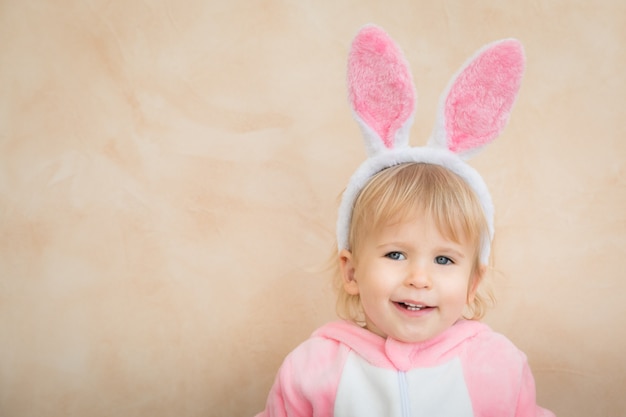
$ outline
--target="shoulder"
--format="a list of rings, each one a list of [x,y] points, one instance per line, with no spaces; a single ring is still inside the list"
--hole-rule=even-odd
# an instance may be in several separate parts
[[[301,370],[311,367],[318,369],[322,366],[337,362],[346,356],[349,350],[344,344],[339,341],[325,337],[319,334],[320,330],[317,330],[312,336],[299,345],[286,357],[285,361],[290,363],[292,366],[296,366]]]
[[[481,330],[472,337],[468,338],[462,361],[467,386],[476,410],[481,410],[477,415],[485,415],[483,411],[488,410],[487,415],[494,415],[493,411],[497,411],[496,415],[505,415],[518,408],[520,398],[530,396],[534,399],[534,381],[528,365],[526,355],[510,340],[505,336],[492,330],[483,324]]]
[[[302,379],[307,385],[314,381],[328,381],[333,378],[338,379],[343,369],[343,366],[351,350],[348,346],[335,338],[327,337],[326,334],[330,331],[336,331],[337,327],[337,323],[331,323],[325,325],[318,329],[306,340],[299,345],[287,355],[281,368],[281,372],[291,375],[295,379]]]
[[[487,324],[477,322],[473,325],[476,330],[474,334],[467,339],[466,348],[466,354],[472,361],[484,364],[490,363],[504,365],[508,365],[508,367],[522,367],[526,362],[526,355],[508,338],[504,334],[493,331]]]
[[[345,363],[350,351],[347,347],[338,341],[318,336],[314,334],[289,353],[280,367],[275,385],[276,392],[280,392],[281,401],[287,403],[292,410],[298,409],[303,412],[294,415],[330,415],[337,389]]]
[[[502,362],[511,364],[525,362],[526,358],[524,354],[516,347],[512,341],[502,334],[494,331],[486,324],[478,321],[470,320],[462,320],[449,329],[447,334],[439,342],[443,349],[447,354],[463,358],[467,358],[470,364],[480,364],[482,366],[489,363]]]

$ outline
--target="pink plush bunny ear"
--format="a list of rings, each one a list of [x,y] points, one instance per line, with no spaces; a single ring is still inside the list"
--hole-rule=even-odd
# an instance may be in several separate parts
[[[429,144],[446,148],[460,156],[468,157],[492,141],[502,132],[508,121],[511,110],[519,90],[525,66],[525,59],[522,44],[514,39],[507,39],[489,44],[478,52],[461,70],[453,79],[448,88],[448,92],[442,96],[437,123]]]
[[[361,29],[353,41],[348,60],[348,82],[349,98],[357,121],[362,129],[368,152],[370,156],[387,149],[408,146],[408,132],[412,123],[416,100],[412,78],[405,58],[398,46],[380,27],[369,25]]]

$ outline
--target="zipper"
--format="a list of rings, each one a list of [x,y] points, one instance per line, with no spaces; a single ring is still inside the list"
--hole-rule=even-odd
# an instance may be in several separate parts
[[[410,404],[408,392],[408,384],[407,379],[406,372],[402,371],[398,371],[398,380],[401,410],[401,417],[410,417]]]

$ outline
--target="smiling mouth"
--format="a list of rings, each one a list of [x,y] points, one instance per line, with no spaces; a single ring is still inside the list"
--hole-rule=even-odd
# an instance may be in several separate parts
[[[402,307],[410,311],[419,311],[423,309],[429,308],[429,306],[424,305],[407,303],[403,302],[398,302],[397,304]]]

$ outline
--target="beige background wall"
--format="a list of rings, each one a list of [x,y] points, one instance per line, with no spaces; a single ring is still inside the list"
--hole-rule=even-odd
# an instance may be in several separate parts
[[[365,152],[345,99],[345,59],[352,36],[366,22],[380,23],[401,44],[413,68],[420,100],[412,144],[422,144],[431,127],[439,94],[460,64],[485,42],[511,36],[524,41],[529,66],[511,122],[501,139],[472,161],[491,187],[497,209],[494,282],[500,303],[485,320],[527,352],[536,377],[540,402],[562,416],[626,416],[626,173],[625,75],[626,5],[622,0],[568,1],[292,1],[104,1],[1,0],[0,5],[0,416],[84,416],[245,416],[260,411],[282,357],[321,324],[334,318],[334,300],[324,268],[333,243],[336,199]]]

